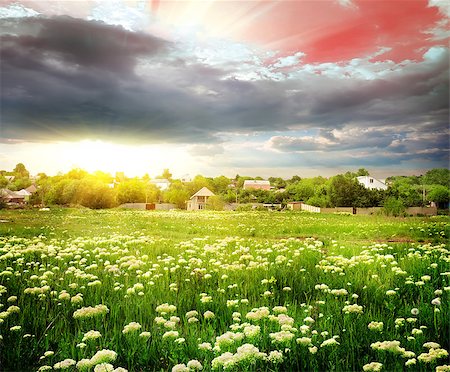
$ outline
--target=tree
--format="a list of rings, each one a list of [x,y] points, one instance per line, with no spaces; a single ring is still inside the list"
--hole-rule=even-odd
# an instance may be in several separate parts
[[[217,193],[223,194],[226,193],[230,184],[230,179],[222,175],[222,176],[215,177],[212,181],[214,189],[213,191]]]
[[[15,176],[21,178],[29,178],[29,173],[24,164],[22,163],[18,163],[13,170],[14,177]]]
[[[365,168],[361,168],[357,171],[356,176],[369,176],[369,173]]]
[[[164,169],[162,174],[161,175],[156,177],[158,179],[163,179],[172,180],[172,175],[169,170],[170,169]]]
[[[207,209],[213,210],[216,211],[221,211],[224,209],[225,203],[222,198],[218,195],[213,195],[208,198],[207,205]]]
[[[135,178],[136,179],[131,179],[120,183],[117,188],[117,200],[119,204],[128,203],[142,203],[146,201],[146,185],[141,181]]]
[[[179,181],[174,181],[170,186],[168,190],[164,192],[164,201],[177,205],[177,208],[184,209],[186,208],[186,202],[189,198],[191,194],[187,191],[186,187]]]
[[[438,205],[438,207],[444,208],[448,205],[450,198],[450,189],[442,185],[434,185],[431,190],[428,194],[428,200],[434,202]]]
[[[335,207],[355,207],[358,196],[365,192],[365,188],[354,178],[349,178],[343,175],[338,175],[331,178],[329,185],[329,196],[330,204]]]
[[[399,216],[405,213],[405,206],[402,200],[398,199],[394,197],[389,197],[385,200],[384,205],[384,211],[386,215],[391,216],[389,215],[395,216]]]
[[[423,176],[423,180],[424,184],[431,185],[440,185],[448,187],[450,186],[450,170],[445,168],[436,168],[425,172],[427,173]]]

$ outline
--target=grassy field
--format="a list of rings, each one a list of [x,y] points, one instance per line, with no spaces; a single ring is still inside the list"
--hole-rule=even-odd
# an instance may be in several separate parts
[[[49,211],[0,211],[0,371],[32,371],[54,369],[89,371],[188,371],[201,370],[268,371],[404,371],[450,370],[442,366],[449,364],[450,323],[449,308],[450,276],[449,226],[447,217],[423,218],[390,218],[377,216],[322,215],[280,212],[154,212],[115,210],[53,209]]]

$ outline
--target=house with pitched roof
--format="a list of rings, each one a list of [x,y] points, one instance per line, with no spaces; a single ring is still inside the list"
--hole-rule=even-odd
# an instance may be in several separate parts
[[[206,187],[204,187],[198,191],[193,195],[191,197],[189,201],[187,201],[187,210],[202,210],[207,208],[207,204],[208,200],[210,197],[215,195],[213,192]]]
[[[361,184],[367,189],[387,190],[388,186],[386,185],[385,180],[376,179],[376,178],[369,176],[361,176],[357,177],[357,179],[360,184]]]

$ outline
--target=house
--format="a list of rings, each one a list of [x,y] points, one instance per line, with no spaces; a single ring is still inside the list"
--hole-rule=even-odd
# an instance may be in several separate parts
[[[166,179],[155,179],[148,181],[152,184],[153,184],[159,189],[163,191],[168,189],[170,185],[170,181]]]
[[[181,182],[185,183],[192,182],[192,179],[189,174],[183,174],[185,175],[181,176],[180,181],[181,179]]]
[[[12,191],[8,189],[0,189],[0,199],[4,200],[7,204],[13,205],[14,204],[24,204],[25,202],[25,196],[20,194],[17,192]]]
[[[206,209],[207,204],[208,200],[210,197],[215,195],[213,192],[206,187],[204,187],[198,191],[192,196],[191,197],[189,201],[187,201],[187,210],[201,210]]]
[[[30,198],[32,194],[32,193],[26,190],[26,189],[22,189],[20,190],[15,192],[15,194],[19,196],[23,196],[24,199],[22,200],[25,202],[29,202]]]
[[[360,176],[358,177],[357,178],[358,182],[364,186],[365,188],[373,190],[373,189],[380,190],[387,190],[388,186],[386,185],[385,180],[376,179],[376,178],[369,176]]]
[[[245,180],[243,185],[243,189],[246,190],[254,189],[255,190],[269,190],[271,189],[270,182],[266,180]]]

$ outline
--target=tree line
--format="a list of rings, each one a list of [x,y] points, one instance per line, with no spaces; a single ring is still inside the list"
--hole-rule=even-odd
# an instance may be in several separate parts
[[[327,178],[323,177],[302,178],[296,175],[289,179],[283,179],[279,177],[269,177],[272,190],[247,190],[243,188],[244,180],[263,178],[237,175],[232,179],[222,175],[217,177],[205,177],[199,174],[187,183],[173,177],[167,168],[158,178],[165,178],[171,182],[167,190],[161,190],[153,183],[147,174],[142,177],[128,178],[122,174],[118,179],[110,174],[99,171],[91,173],[81,169],[73,169],[67,173],[49,176],[41,172],[33,179],[24,165],[20,163],[11,171],[0,171],[0,188],[7,188],[13,191],[22,189],[34,184],[37,188],[37,192],[33,194],[30,200],[31,204],[44,205],[82,206],[95,209],[115,207],[124,203],[170,203],[181,209],[186,208],[186,201],[202,187],[206,187],[217,195],[211,199],[211,209],[221,209],[225,203],[275,203],[284,205],[292,201],[301,201],[319,207],[366,207],[389,206],[400,209],[412,206],[424,206],[432,201],[442,208],[448,207],[450,191],[450,170],[443,168],[432,169],[419,176],[395,176],[387,179],[388,189],[384,191],[367,189],[357,181],[356,177],[369,175],[368,171],[362,168],[355,172],[348,172]]]

